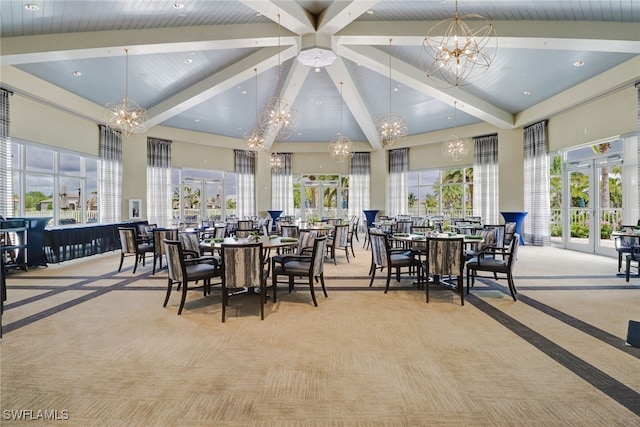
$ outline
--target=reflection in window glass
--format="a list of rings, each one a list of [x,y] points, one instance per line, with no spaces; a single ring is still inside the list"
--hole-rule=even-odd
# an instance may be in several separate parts
[[[86,190],[85,192],[84,201],[86,209],[86,223],[93,223],[97,222],[99,217],[98,212],[99,201],[98,200],[98,180],[87,180],[85,183]]]
[[[25,179],[25,198],[24,202],[25,210],[25,215],[28,217],[30,212],[38,212],[47,215],[53,215],[53,211],[54,201],[53,197],[54,181],[53,176],[49,175],[34,174],[28,173]]]
[[[59,158],[59,173],[62,175],[70,175],[77,176],[81,175],[81,157],[78,155],[66,153],[60,153]]]
[[[54,151],[38,147],[26,145],[25,150],[26,170],[33,171],[47,172],[54,173]]]
[[[12,182],[13,198],[13,216],[17,217],[21,217],[22,213],[20,210],[21,205],[20,194],[22,194],[21,189],[21,182],[20,180],[21,174],[14,169],[12,178],[13,184]]]

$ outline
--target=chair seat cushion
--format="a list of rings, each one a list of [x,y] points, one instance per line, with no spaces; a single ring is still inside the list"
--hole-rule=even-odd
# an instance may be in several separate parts
[[[391,264],[393,267],[402,266],[409,266],[415,263],[416,261],[414,257],[412,256],[408,256],[404,254],[393,254],[390,256]]]
[[[153,252],[154,250],[154,244],[152,243],[144,243],[138,245],[138,251],[141,252]]]
[[[285,264],[286,267],[282,266],[276,267],[273,273],[292,275],[308,275],[310,268],[310,263],[297,261],[290,261]]]
[[[466,264],[468,269],[473,270],[478,270],[496,272],[507,272],[508,270],[507,264],[504,260],[491,258],[483,258],[479,263],[478,258],[472,258]]]
[[[214,276],[216,272],[216,268],[212,264],[204,263],[198,263],[200,264],[188,265],[186,266],[186,270],[189,280],[196,280],[210,278]]]

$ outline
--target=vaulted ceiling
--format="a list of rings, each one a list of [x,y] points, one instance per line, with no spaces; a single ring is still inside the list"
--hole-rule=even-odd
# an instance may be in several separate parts
[[[472,85],[450,88],[424,76],[422,46],[427,31],[439,21],[454,16],[454,0],[364,0],[342,1],[197,0],[155,1],[1,0],[0,5],[1,84],[5,87],[100,123],[103,106],[125,96],[125,49],[129,50],[129,96],[148,110],[149,126],[159,125],[236,138],[253,129],[259,108],[272,97],[279,95],[291,102],[299,117],[296,132],[285,141],[266,140],[269,145],[274,142],[328,142],[340,131],[354,141],[368,142],[374,150],[382,148],[374,128],[376,120],[391,109],[406,118],[410,136],[453,127],[454,101],[457,106],[457,126],[483,122],[507,129],[535,122],[633,83],[640,78],[640,1],[630,0],[518,0],[458,1],[460,14],[480,14],[495,26],[498,36],[496,56],[486,75]],[[328,52],[336,53],[336,60],[326,67],[307,66],[297,59],[301,54],[320,59]],[[26,3],[36,4],[38,11],[26,10]]]

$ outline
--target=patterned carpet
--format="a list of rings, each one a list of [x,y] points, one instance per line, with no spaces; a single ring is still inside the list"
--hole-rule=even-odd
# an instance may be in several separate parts
[[[369,253],[356,244],[356,257],[347,262],[343,253],[338,253],[337,265],[324,264],[329,298],[316,288],[319,307],[312,306],[308,287],[299,284],[290,295],[282,284],[277,303],[267,302],[264,321],[260,321],[258,296],[249,294],[231,297],[226,323],[222,323],[219,291],[204,298],[201,291],[190,291],[182,316],[176,315],[180,295],[174,291],[166,308],[161,307],[166,289],[166,271],[152,275],[150,262],[132,275],[131,259],[124,260],[127,268],[117,274],[118,252],[10,274],[0,351],[2,425],[119,426],[470,426],[640,426],[640,349],[624,346],[628,320],[640,320],[640,278],[634,277],[628,285],[616,272],[615,259],[550,248],[521,247],[514,275],[520,299],[513,303],[504,280],[479,279],[461,308],[459,297],[444,287],[432,284],[429,304],[410,278],[392,282],[390,293],[384,295],[384,274],[379,273],[372,289],[368,285]]]

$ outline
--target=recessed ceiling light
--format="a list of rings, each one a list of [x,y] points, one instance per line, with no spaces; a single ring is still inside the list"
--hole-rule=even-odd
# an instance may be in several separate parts
[[[80,71],[74,71],[73,70],[72,75],[76,77],[82,76],[82,72]]]
[[[41,8],[40,7],[34,4],[27,4],[24,6],[26,10],[33,11],[37,11]]]
[[[395,92],[399,92],[400,88],[398,87],[394,87],[393,90]]]
[[[319,99],[316,103],[316,105],[322,105],[323,102],[320,100]]]
[[[321,68],[320,67],[317,67],[313,70],[317,73],[320,73],[321,72]]]
[[[192,59],[188,58],[183,61],[187,64],[191,64],[193,61]]]
[[[523,94],[528,96],[529,94],[530,96],[531,92],[527,90],[526,89],[523,93]]]
[[[173,4],[173,8],[178,10],[181,9],[182,9],[186,6],[182,3],[179,3],[177,2]]]
[[[242,95],[246,95],[247,91],[245,90],[241,90],[240,93]]]
[[[372,9],[368,9],[367,11],[368,12],[366,13],[371,15],[375,13],[376,12]]]
[[[193,120],[197,123],[199,123],[200,119],[198,118],[197,118]]]
[[[580,67],[584,65],[584,62],[582,61],[577,61],[572,64],[576,67]]]

